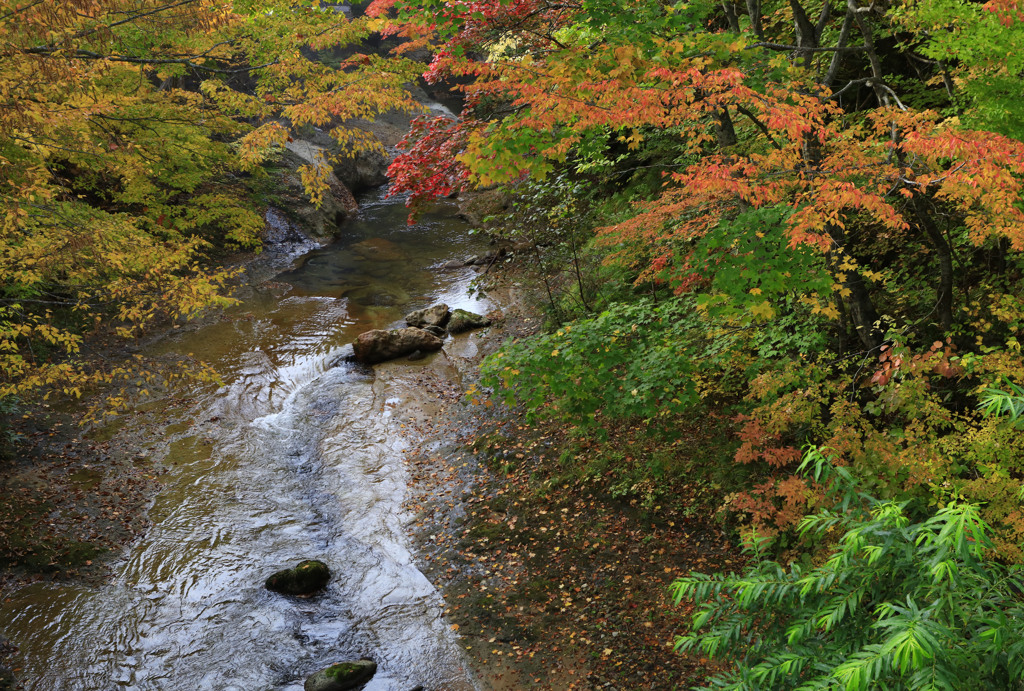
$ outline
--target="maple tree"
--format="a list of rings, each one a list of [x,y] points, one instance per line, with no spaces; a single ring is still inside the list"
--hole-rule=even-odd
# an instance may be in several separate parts
[[[122,339],[133,338],[154,321],[188,319],[207,306],[227,304],[226,285],[233,273],[204,260],[214,246],[258,247],[263,222],[246,181],[273,150],[288,141],[290,127],[319,126],[329,129],[344,153],[377,145],[367,133],[347,127],[345,122],[395,108],[416,109],[402,85],[412,74],[409,62],[356,53],[335,67],[317,62],[313,51],[360,42],[375,29],[371,19],[354,19],[318,2],[179,0],[62,0],[55,2],[8,0],[0,4],[0,167],[4,172],[0,202],[0,400],[55,389],[77,397],[89,383],[118,379],[147,385],[134,366],[110,369],[86,364],[84,335],[103,329]],[[299,171],[314,202],[323,194],[328,160]]]
[[[536,201],[530,190],[547,185],[551,196],[580,194],[603,215],[590,250],[604,255],[610,281],[628,272],[635,294],[606,290],[610,298],[578,323],[509,347],[485,366],[485,381],[538,415],[556,415],[592,431],[617,418],[641,418],[670,436],[673,416],[724,405],[735,416],[736,450],[731,461],[747,467],[723,505],[747,527],[794,545],[793,528],[821,497],[819,489],[794,472],[803,442],[826,444],[879,496],[909,498],[919,507],[960,496],[980,503],[1002,558],[1020,559],[1019,463],[1001,450],[1017,443],[1016,425],[977,415],[978,393],[996,379],[1024,377],[1020,348],[1020,252],[1024,247],[1024,146],[1014,82],[1020,72],[1021,11],[1012,0],[872,3],[787,0],[672,3],[610,0],[443,2],[376,0],[370,11],[393,19],[392,31],[435,50],[425,78],[462,83],[466,106],[457,120],[437,119],[412,134],[392,171],[414,205],[434,195],[498,185]]]

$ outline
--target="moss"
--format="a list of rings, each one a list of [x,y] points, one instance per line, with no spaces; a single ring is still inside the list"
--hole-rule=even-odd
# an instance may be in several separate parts
[[[466,532],[465,539],[471,541],[485,541],[489,542],[498,540],[506,535],[507,529],[504,524],[494,523],[476,523]]]
[[[364,667],[355,663],[340,663],[331,666],[324,671],[325,675],[333,679],[346,678],[357,672],[361,671]]]
[[[87,491],[97,488],[104,478],[104,474],[99,471],[91,469],[82,469],[68,475],[68,481],[75,485],[79,489]]]
[[[107,550],[93,543],[82,541],[75,541],[70,543],[57,553],[57,560],[58,564],[64,567],[71,568],[79,567],[94,559]]]
[[[314,674],[308,678],[304,686],[305,691],[348,691],[361,687],[375,675],[377,667],[376,663],[370,660],[362,660],[354,662],[337,663]]]
[[[295,567],[276,572],[266,579],[265,586],[268,590],[290,595],[309,595],[325,587],[330,579],[330,571],[325,563],[315,560],[304,560]]]

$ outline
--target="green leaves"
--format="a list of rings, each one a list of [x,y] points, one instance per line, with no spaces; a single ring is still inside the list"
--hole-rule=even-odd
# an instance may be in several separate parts
[[[637,417],[651,419],[669,415],[695,403],[698,397],[691,375],[694,366],[682,332],[688,328],[682,302],[658,306],[644,301],[634,305],[616,305],[597,317],[565,326],[557,332],[506,345],[502,351],[486,360],[482,369],[482,384],[497,389],[507,403],[523,403],[531,415],[548,415],[569,420],[583,426],[595,426],[599,412],[612,417]]]
[[[976,506],[952,501],[922,522],[911,524],[897,502],[882,502],[856,491],[853,479],[831,463],[821,450],[809,449],[801,469],[810,477],[839,486],[833,497],[857,496],[857,501],[838,514],[825,511],[804,521],[803,530],[846,530],[827,562],[805,573],[798,564],[786,568],[772,561],[759,560],[743,576],[693,574],[674,583],[671,590],[677,603],[684,599],[704,603],[692,620],[690,633],[676,640],[678,650],[699,649],[735,663],[733,671],[713,677],[711,688],[748,689],[777,688],[786,669],[785,686],[803,689],[838,688],[854,691],[873,689],[973,689],[1014,688],[1024,661],[1024,604],[1019,597],[1023,583],[1020,567],[1010,567],[984,558],[992,543]],[[749,633],[742,640],[732,635],[738,626]]]
[[[1016,422],[1024,413],[1024,388],[1014,383],[1008,379],[1004,379],[1005,390],[993,387],[986,388],[979,397],[979,409],[985,417],[997,416],[1008,416],[1010,420]]]

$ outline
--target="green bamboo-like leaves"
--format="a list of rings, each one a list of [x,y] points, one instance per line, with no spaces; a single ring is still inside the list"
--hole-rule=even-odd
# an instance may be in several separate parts
[[[850,691],[873,689],[1018,689],[1024,664],[1024,611],[1022,570],[985,559],[993,543],[975,505],[952,501],[922,522],[911,523],[900,503],[880,501],[856,490],[850,475],[830,462],[825,452],[808,448],[802,468],[807,476],[828,485],[834,499],[846,502],[848,508],[807,517],[800,528],[805,532],[845,531],[823,565],[810,569],[758,559],[746,574],[713,575],[693,574],[672,584],[674,600],[701,603],[691,622],[691,632],[677,639],[675,648],[733,661],[734,669],[711,679],[709,689],[842,689]]]

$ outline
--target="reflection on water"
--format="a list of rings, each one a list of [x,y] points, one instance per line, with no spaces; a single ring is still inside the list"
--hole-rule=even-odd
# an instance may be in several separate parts
[[[299,690],[307,675],[331,663],[366,656],[378,661],[379,670],[367,690],[406,691],[420,684],[429,689],[474,689],[457,639],[444,620],[442,598],[413,564],[403,526],[409,519],[401,510],[407,479],[401,455],[409,442],[375,399],[372,371],[337,363],[344,347],[361,331],[391,324],[408,311],[442,300],[457,308],[483,309],[466,296],[468,276],[429,269],[481,250],[462,222],[436,217],[409,227],[402,204],[370,200],[336,245],[316,250],[216,323],[164,342],[153,351],[189,353],[215,364],[225,376],[222,388],[197,391],[190,427],[161,441],[167,473],[151,511],[152,529],[118,562],[113,583],[96,589],[39,583],[22,589],[0,605],[2,629],[23,651],[27,688],[33,691],[134,689]],[[268,574],[306,557],[325,560],[336,574],[326,592],[306,600],[277,596],[261,588]]]

